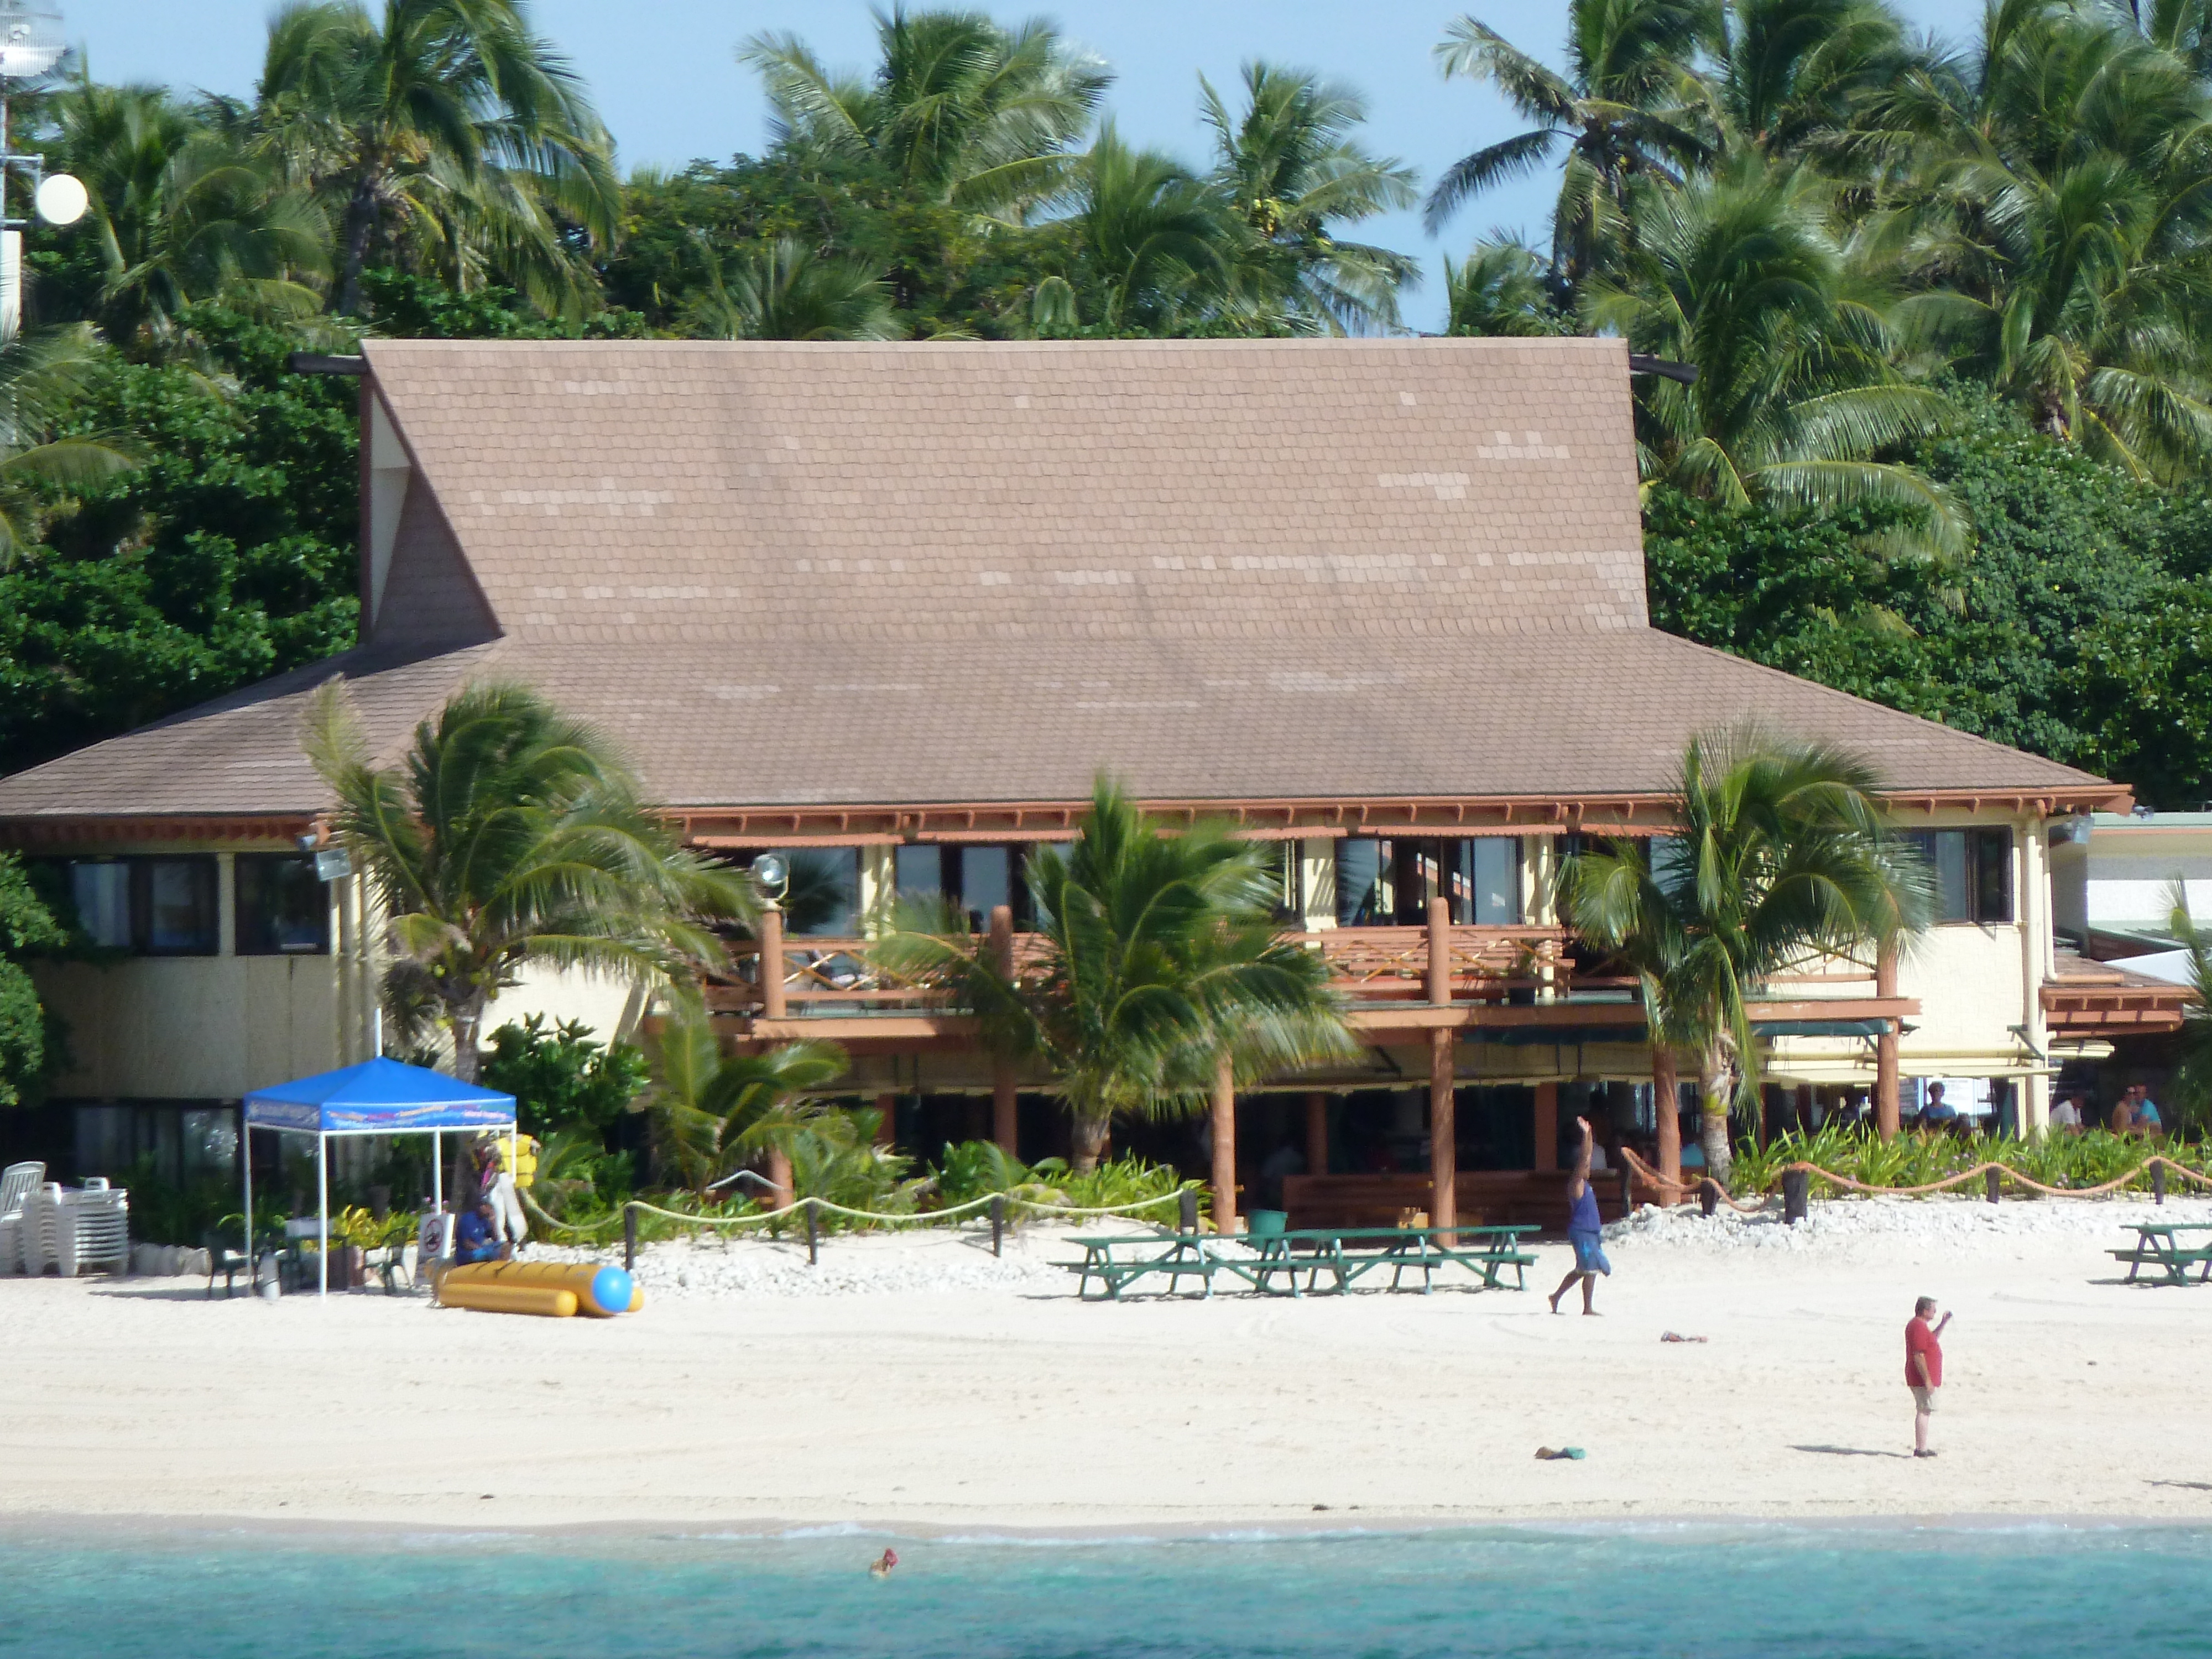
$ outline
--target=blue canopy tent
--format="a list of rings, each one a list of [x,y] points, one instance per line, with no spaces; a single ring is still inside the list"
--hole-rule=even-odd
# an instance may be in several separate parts
[[[256,1127],[316,1137],[320,1251],[319,1295],[326,1295],[328,1274],[328,1142],[331,1137],[428,1133],[433,1136],[434,1187],[442,1194],[441,1140],[443,1132],[505,1128],[510,1140],[508,1169],[514,1168],[516,1110],[514,1097],[467,1084],[430,1070],[379,1057],[360,1064],[250,1092],[245,1097],[242,1127],[246,1255],[252,1260],[251,1132]]]

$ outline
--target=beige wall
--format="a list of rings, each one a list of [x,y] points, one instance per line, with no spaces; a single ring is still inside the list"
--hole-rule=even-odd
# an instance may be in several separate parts
[[[331,957],[137,958],[103,968],[78,963],[42,965],[33,973],[42,999],[67,1022],[76,1067],[56,1080],[56,1095],[96,1098],[240,1098],[247,1090],[329,1069],[337,1064],[336,976]]]

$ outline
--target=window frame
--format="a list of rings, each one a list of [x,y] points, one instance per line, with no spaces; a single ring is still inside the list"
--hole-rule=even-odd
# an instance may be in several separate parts
[[[107,856],[68,856],[60,860],[66,868],[66,885],[76,921],[83,927],[83,917],[76,899],[75,872],[79,866],[120,866],[125,872],[127,945],[101,944],[100,948],[149,958],[210,958],[222,955],[221,879],[218,855],[212,854],[150,854]],[[156,945],[154,942],[154,883],[156,866],[185,866],[195,885],[194,908],[199,911],[206,929],[193,943],[183,945]]]
[[[313,878],[319,894],[317,942],[307,947],[289,947],[276,944],[248,943],[258,931],[248,925],[249,871],[257,872],[286,865],[302,866],[313,876],[314,855],[277,853],[240,853],[234,857],[233,907],[234,953],[241,957],[307,957],[332,954],[329,890],[319,876]],[[260,878],[256,873],[253,883],[258,886]]]
[[[2014,925],[2019,919],[2013,868],[2015,837],[2007,826],[1967,825],[1899,832],[1936,884],[1934,926],[1993,927]],[[1938,875],[1944,860],[1941,838],[1955,837],[1960,866],[1960,914],[1953,914],[1947,908]]]

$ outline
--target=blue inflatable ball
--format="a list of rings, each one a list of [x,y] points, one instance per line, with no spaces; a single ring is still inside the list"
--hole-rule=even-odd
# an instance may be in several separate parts
[[[601,1310],[609,1315],[628,1312],[634,1297],[634,1284],[630,1273],[620,1269],[607,1266],[595,1274],[591,1283],[590,1295]]]

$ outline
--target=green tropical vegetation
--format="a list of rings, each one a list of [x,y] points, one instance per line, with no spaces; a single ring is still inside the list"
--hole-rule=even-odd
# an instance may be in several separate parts
[[[444,1039],[456,1076],[475,1080],[483,1013],[493,997],[533,963],[653,983],[689,984],[697,969],[723,961],[722,945],[708,923],[749,915],[753,900],[743,877],[681,846],[671,827],[641,802],[635,779],[604,738],[526,688],[490,683],[466,684],[418,727],[400,767],[376,767],[361,723],[337,680],[318,690],[304,721],[303,746],[337,799],[331,831],[370,882],[386,915],[392,956],[380,992],[393,1036],[410,1045],[435,1032]]]
[[[1103,778],[1070,845],[1039,847],[1024,865],[1042,959],[1027,969],[991,961],[959,916],[939,906],[909,903],[871,955],[899,976],[950,989],[959,1005],[975,1010],[987,1049],[1010,1062],[1036,1065],[1050,1077],[1071,1118],[1074,1174],[1085,1176],[1099,1167],[1116,1116],[1175,1117],[1201,1109],[1224,1060],[1240,1079],[1279,1075],[1352,1049],[1322,957],[1284,939],[1275,916],[1267,849],[1232,837],[1227,825],[1202,823],[1163,836],[1118,785]]]
[[[1634,973],[1651,1030],[1696,1058],[1701,1105],[1701,1142],[1708,1169],[1725,1180],[1733,1154],[1728,1125],[1733,1104],[1759,1100],[1759,1048],[1747,1012],[1775,975],[1798,963],[1832,956],[1870,960],[1925,928],[1931,905],[1925,868],[1886,828],[1877,777],[1863,757],[1828,745],[1790,741],[1750,727],[1693,737],[1680,760],[1675,787],[1682,802],[1679,830],[1668,836],[1582,849],[1565,860],[1561,883],[1563,913],[1577,933]]]
[[[2142,1170],[2147,1158],[2156,1152],[2212,1179],[2212,1169],[2197,1148],[2169,1142],[2154,1144],[2098,1128],[2077,1134],[2055,1133],[2024,1139],[2008,1136],[1908,1133],[1886,1142],[1870,1132],[1832,1123],[1809,1135],[1795,1132],[1774,1137],[1763,1146],[1746,1139],[1736,1147],[1729,1184],[1741,1196],[1773,1190],[1788,1164],[1802,1162],[1869,1187],[1894,1188],[1928,1186],[1993,1162],[2043,1186],[2068,1191],[2099,1187]],[[1814,1196],[1849,1196],[1853,1190],[1814,1176],[1809,1185]],[[2121,1191],[2150,1191],[2154,1177],[2146,1170],[2126,1181]],[[2179,1192],[2191,1184],[2173,1176],[2169,1185]],[[2008,1196],[2029,1196],[2023,1189],[2007,1188]],[[1962,1189],[1971,1197],[1977,1191],[1971,1183]]]
[[[69,943],[69,930],[58,921],[46,899],[37,890],[19,854],[0,853],[0,1107],[14,1106],[37,1092],[55,1067],[62,1042],[50,1012],[43,1008],[26,964],[28,960],[59,953]]]
[[[643,1050],[635,1044],[619,1041],[603,1046],[580,1020],[548,1023],[543,1015],[532,1013],[520,1021],[506,1023],[490,1033],[478,1068],[479,1083],[515,1097],[519,1129],[524,1133],[540,1139],[564,1134],[592,1134],[604,1139],[645,1086],[650,1073]]]

